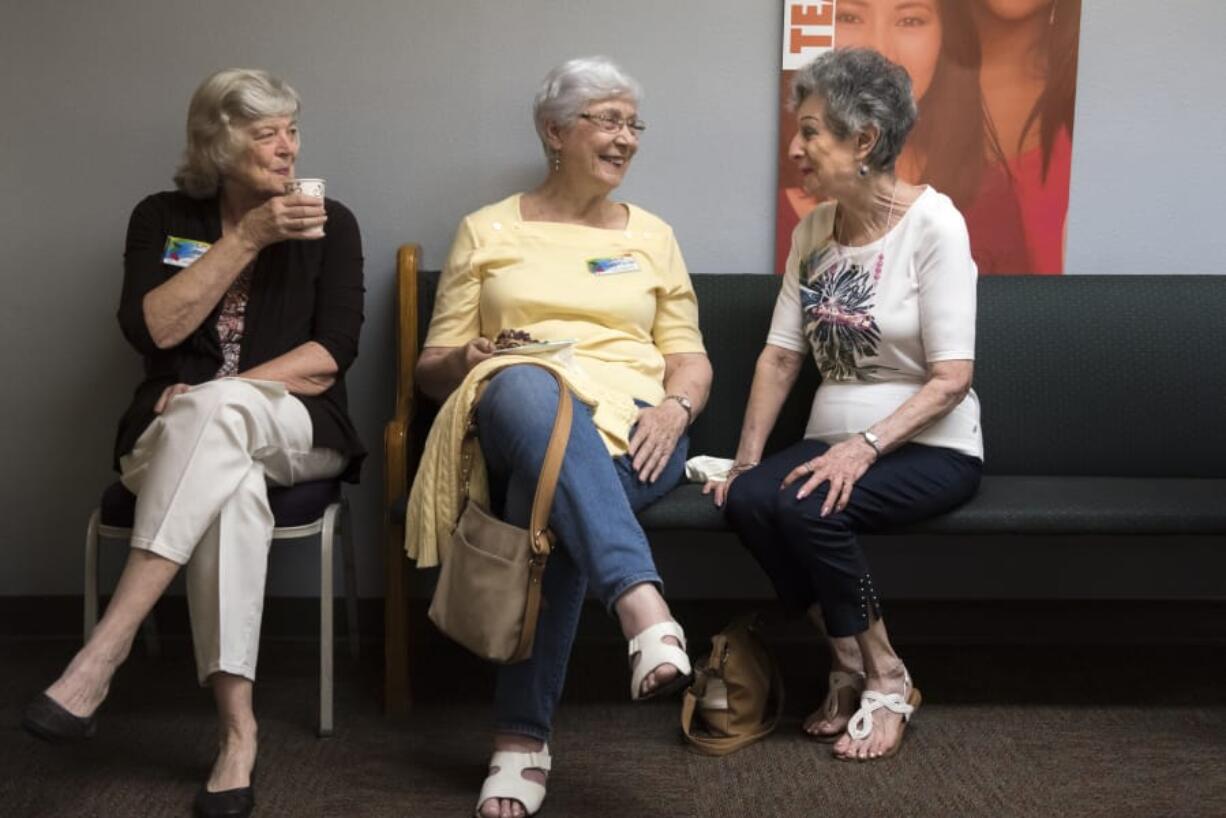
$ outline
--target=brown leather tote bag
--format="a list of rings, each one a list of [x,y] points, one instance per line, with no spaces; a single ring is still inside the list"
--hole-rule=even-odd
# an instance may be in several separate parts
[[[783,706],[784,693],[777,664],[769,649],[754,629],[754,615],[748,615],[735,620],[712,639],[712,653],[696,664],[695,681],[685,693],[681,718],[682,734],[692,750],[705,755],[718,756],[729,754],[769,735],[776,728]]]

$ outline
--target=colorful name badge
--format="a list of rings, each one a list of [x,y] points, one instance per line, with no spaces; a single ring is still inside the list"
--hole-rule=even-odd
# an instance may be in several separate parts
[[[211,244],[203,242],[171,236],[167,236],[162,262],[165,264],[182,268],[188,267],[201,257],[211,246]]]
[[[628,253],[620,256],[605,258],[595,258],[587,260],[587,266],[590,273],[598,276],[622,274],[639,271],[640,267],[632,254]]]

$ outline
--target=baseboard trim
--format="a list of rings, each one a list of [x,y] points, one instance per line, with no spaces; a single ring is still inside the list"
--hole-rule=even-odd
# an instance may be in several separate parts
[[[998,601],[902,600],[885,604],[892,639],[899,644],[968,645],[1028,644],[1097,645],[1157,644],[1226,645],[1226,601]],[[83,604],[81,596],[1,596],[0,601],[0,638],[81,638]],[[732,617],[748,611],[759,611],[765,625],[780,641],[811,641],[817,637],[806,621],[786,619],[776,603],[754,600],[683,600],[672,602],[673,613],[692,636],[715,633]],[[303,597],[273,597],[266,599],[262,631],[266,638],[314,640],[318,636],[318,601]],[[615,623],[594,601],[589,601],[577,637],[581,643],[610,643],[622,640]],[[154,608],[159,630],[166,638],[187,637],[190,632],[185,598],[168,595]],[[382,598],[359,600],[359,630],[363,640],[382,641],[384,609]],[[412,638],[417,646],[445,640],[426,620],[427,600],[412,600],[410,611]],[[344,600],[337,600],[333,614],[338,635],[347,628]]]

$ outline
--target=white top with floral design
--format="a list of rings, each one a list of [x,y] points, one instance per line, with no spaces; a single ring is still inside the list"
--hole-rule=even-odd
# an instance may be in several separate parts
[[[864,246],[846,246],[833,241],[834,202],[820,204],[796,228],[766,343],[797,352],[812,351],[823,380],[813,402],[805,437],[833,443],[856,434],[889,415],[920,389],[928,376],[928,364],[943,360],[974,360],[977,273],[964,220],[949,198],[928,186],[883,238]],[[913,442],[950,448],[982,460],[983,449],[978,398],[972,390],[958,406],[913,437]]]

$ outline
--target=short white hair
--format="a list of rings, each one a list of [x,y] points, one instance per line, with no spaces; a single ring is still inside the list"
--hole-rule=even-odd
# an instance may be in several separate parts
[[[247,146],[237,128],[268,117],[297,117],[300,109],[300,98],[292,87],[263,70],[231,68],[218,71],[206,79],[193,94],[189,107],[187,121],[187,141],[182,161],[174,177],[175,185],[192,198],[208,198],[218,193],[222,177]]]
[[[642,86],[608,57],[594,56],[568,60],[550,70],[545,77],[535,98],[533,108],[535,127],[547,154],[549,149],[546,137],[547,127],[551,123],[563,128],[571,126],[587,106],[593,102],[618,97],[628,97],[638,105],[643,96]]]

